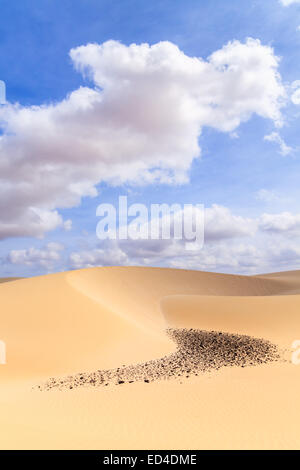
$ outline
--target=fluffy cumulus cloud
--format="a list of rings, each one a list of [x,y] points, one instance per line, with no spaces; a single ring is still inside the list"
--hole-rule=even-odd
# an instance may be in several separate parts
[[[204,246],[201,240],[195,245],[193,250],[187,250],[186,239],[176,239],[172,236],[168,239],[140,239],[136,240],[128,239],[110,239],[99,241],[97,246],[83,245],[80,250],[71,252],[68,256],[68,261],[62,260],[64,247],[57,243],[50,243],[42,248],[30,248],[11,251],[4,261],[7,265],[29,266],[43,272],[56,269],[64,263],[67,269],[77,269],[104,266],[136,265],[145,266],[160,266],[177,268],[232,272],[247,274],[297,268],[300,262],[300,214],[294,214],[286,212],[275,214],[266,213],[256,218],[248,218],[236,215],[228,208],[216,204],[205,210],[204,225]],[[176,219],[172,218],[170,222],[172,234],[172,225]],[[160,220],[166,220],[166,216],[162,216]]]
[[[204,228],[205,238],[205,242],[212,242],[220,240],[251,236],[256,232],[256,222],[252,219],[234,215],[228,208],[214,204],[211,208],[206,209],[205,214],[205,223]]]
[[[68,219],[64,221],[60,214],[55,210],[48,210],[36,207],[32,207],[24,208],[24,211],[19,213],[14,211],[14,207],[11,207],[12,211],[6,214],[4,220],[0,220],[0,239],[5,238],[23,236],[31,236],[42,239],[45,233],[60,227],[67,231],[71,230],[72,226],[72,221]],[[0,201],[0,209],[2,205]]]
[[[96,248],[89,250],[83,250],[80,252],[71,252],[69,259],[69,264],[71,269],[77,269],[93,267],[98,266],[109,266],[130,265],[130,261],[127,255],[118,245],[115,241],[111,241],[108,243],[104,243],[101,248]]]
[[[215,205],[206,210],[205,223],[205,244],[201,244],[193,250],[187,250],[185,240],[168,239],[148,240],[108,240],[99,243],[99,247],[74,252],[70,255],[69,264],[72,269],[97,266],[120,265],[164,266],[178,268],[207,270],[242,273],[246,274],[296,268],[300,262],[300,244],[298,240],[300,232],[300,214],[281,213],[277,214],[264,214],[260,217],[252,219],[234,215],[229,209],[221,206]]]
[[[180,251],[171,259],[169,265],[169,267],[224,272],[242,274],[253,274],[267,272],[272,272],[282,270],[299,269],[300,257],[300,242],[287,243],[283,238],[279,239],[267,239],[263,237],[255,240],[244,242],[239,242],[230,240],[216,244],[203,246],[205,247],[197,253],[190,253],[187,257]]]
[[[265,232],[285,234],[289,236],[300,236],[300,214],[293,214],[289,212],[283,212],[279,214],[264,214],[260,217],[259,222],[259,229]]]
[[[267,141],[275,143],[279,146],[279,151],[281,155],[286,156],[290,154],[293,150],[292,147],[288,146],[278,132],[272,132],[271,134],[264,136],[264,140]]]
[[[159,240],[119,241],[118,256],[108,259],[104,251],[109,251],[109,245],[112,244],[111,254],[115,255],[113,242],[107,242],[105,250],[98,248],[92,250],[75,252],[70,256],[69,265],[71,269],[76,269],[99,266],[116,265],[161,266],[182,269],[190,269],[212,271],[220,271],[232,273],[250,274],[274,271],[285,269],[298,269],[300,261],[300,244],[296,238],[289,241],[279,236],[275,238],[266,235],[251,239],[231,239],[221,240],[217,243],[205,243],[203,248],[193,251],[187,251],[182,242],[173,240]]]
[[[14,265],[32,266],[37,267],[43,268],[47,270],[51,270],[61,259],[61,253],[64,249],[64,246],[58,243],[52,242],[40,249],[35,248],[31,247],[27,249],[15,250],[11,250],[8,255],[6,261]]]
[[[271,48],[263,45],[257,40],[249,39],[244,43],[232,41],[206,59],[186,56],[177,46],[169,42],[125,46],[113,40],[100,44],[89,44],[71,50],[70,55],[75,68],[92,80],[93,87],[82,87],[71,93],[62,101],[54,104],[26,107],[10,103],[0,108],[0,121],[3,132],[0,139],[0,239],[12,236],[41,236],[46,232],[64,224],[57,210],[78,205],[82,197],[97,195],[96,185],[103,181],[113,184],[128,182],[142,184],[156,182],[179,183],[185,182],[193,159],[198,158],[201,152],[198,141],[203,126],[209,126],[224,132],[233,133],[240,123],[249,119],[254,113],[278,124],[281,120],[280,110],[285,98],[285,91],[278,72],[278,60]],[[71,227],[68,221],[64,228]]]
[[[156,212],[149,211],[143,206],[147,214],[137,213],[138,217],[128,223],[124,237],[124,225],[118,228],[110,227],[106,228],[107,218],[100,219],[101,230],[97,231],[98,238],[103,239],[111,238],[118,239],[130,238],[137,240],[141,239],[162,240],[162,244],[155,244],[157,250],[160,251],[159,246],[163,246],[165,240],[173,239],[180,240],[184,243],[200,246],[204,241],[208,243],[216,242],[220,240],[251,236],[256,232],[257,225],[255,220],[234,215],[228,208],[215,204],[210,208],[205,208],[201,205],[197,206],[185,205],[184,208],[175,204],[172,206],[162,204],[157,206]]]

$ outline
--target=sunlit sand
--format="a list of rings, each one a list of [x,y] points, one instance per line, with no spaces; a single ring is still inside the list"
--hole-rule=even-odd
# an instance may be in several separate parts
[[[4,449],[18,448],[119,449],[196,449],[299,448],[299,423],[300,367],[291,362],[292,343],[300,337],[300,271],[250,277],[158,268],[110,267],[81,270],[0,283],[0,339],[6,343],[7,364],[0,364],[0,412],[2,429],[0,447]]]

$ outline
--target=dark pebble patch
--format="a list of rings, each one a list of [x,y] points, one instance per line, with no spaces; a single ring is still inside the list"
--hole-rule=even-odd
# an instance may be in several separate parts
[[[158,380],[175,378],[196,376],[200,373],[215,371],[223,367],[238,367],[255,366],[274,362],[283,361],[283,354],[276,345],[266,340],[243,335],[236,335],[219,332],[190,329],[168,329],[167,333],[177,345],[177,350],[173,353],[156,360],[152,360],[134,365],[124,366],[114,369],[100,370],[90,373],[81,373],[61,379],[52,378],[38,388],[42,390],[49,390],[54,388],[63,389],[70,389],[82,386],[96,386],[119,385],[127,383],[141,382],[148,383]]]

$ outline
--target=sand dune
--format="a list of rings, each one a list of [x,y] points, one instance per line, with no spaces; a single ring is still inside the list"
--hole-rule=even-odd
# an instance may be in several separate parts
[[[293,341],[300,338],[300,272],[279,273],[248,277],[191,271],[153,268],[113,267],[81,270],[1,283],[0,288],[0,340],[6,341],[7,363],[0,366],[0,413],[2,425],[0,448],[178,448],[299,448],[300,434],[297,419],[299,415],[300,368],[290,362],[290,349]],[[69,390],[38,391],[35,387],[48,381],[50,377],[60,378],[140,364],[170,356],[176,351],[176,344],[166,332],[167,328],[218,331],[232,335],[245,335],[270,341],[285,351],[286,362],[277,362],[248,367],[231,366],[186,377],[176,375],[169,380],[138,381],[105,387],[87,386]]]
[[[7,278],[0,278],[0,283],[8,282],[13,281],[20,279],[22,278],[14,277],[9,277]]]
[[[171,327],[184,328],[188,326],[192,328],[221,331],[231,333],[262,337],[287,348],[291,345],[291,332],[296,332],[299,327],[300,305],[300,295],[282,296],[254,296],[250,297],[230,296],[198,296],[176,295],[163,298],[161,302],[162,310],[167,321]]]

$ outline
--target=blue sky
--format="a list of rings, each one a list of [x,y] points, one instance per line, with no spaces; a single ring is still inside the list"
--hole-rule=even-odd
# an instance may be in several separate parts
[[[65,221],[72,220],[72,230],[67,230],[63,223],[53,223],[53,229],[25,230],[27,209],[37,203],[20,204],[20,199],[26,199],[28,193],[16,192],[16,201],[6,189],[7,185],[35,184],[35,160],[48,165],[47,142],[38,155],[41,143],[34,140],[40,128],[27,126],[25,113],[16,127],[14,111],[4,111],[0,120],[10,124],[1,131],[7,137],[0,151],[0,161],[16,159],[10,170],[0,175],[1,193],[5,202],[0,208],[0,229],[2,212],[3,231],[0,241],[0,276],[36,275],[73,268],[111,264],[132,264],[168,266],[216,271],[247,273],[292,269],[300,267],[299,152],[300,147],[299,126],[300,109],[296,99],[300,76],[300,3],[296,1],[286,7],[278,0],[251,1],[231,0],[187,0],[141,1],[63,0],[24,0],[20,2],[1,0],[0,25],[0,79],[6,82],[9,107],[19,103],[23,110],[36,106],[50,107],[61,102],[72,92],[82,87],[93,89],[98,85],[88,73],[83,74],[75,70],[74,62],[69,54],[71,50],[92,43],[100,45],[109,40],[119,41],[126,46],[147,43],[151,46],[164,41],[173,42],[185,56],[208,60],[209,56],[235,40],[245,45],[247,38],[259,39],[261,46],[272,47],[273,55],[280,58],[275,75],[285,92],[284,105],[278,105],[282,121],[279,126],[274,117],[258,115],[256,108],[232,130],[224,131],[221,123],[217,126],[201,123],[201,131],[197,137],[202,157],[192,158],[187,167],[187,180],[182,184],[176,179],[167,184],[163,181],[140,184],[139,177],[126,181],[125,176],[114,182],[104,176],[92,183],[98,189],[98,196],[91,197],[83,191],[78,200],[64,205],[63,194],[58,201],[45,197],[38,209],[54,212]],[[151,249],[137,245],[102,245],[96,237],[96,208],[100,202],[115,202],[121,194],[128,194],[129,202],[156,203],[202,203],[209,209],[205,247],[191,258],[179,247],[158,245]],[[18,175],[18,158],[22,158],[24,169],[32,147],[38,153],[31,165],[32,177]],[[255,233],[246,235],[242,228],[234,228],[229,236],[228,227],[247,226],[250,220]],[[257,77],[258,85],[269,93],[263,70]],[[240,62],[245,74],[251,73],[251,63],[244,65],[241,52]],[[87,63],[86,56],[79,57],[77,64]],[[255,90],[255,85],[249,87],[249,101]],[[56,191],[55,181],[45,191]],[[226,103],[226,115],[230,115],[230,104]],[[205,78],[197,93],[206,87]],[[59,135],[56,146],[64,145]],[[28,151],[21,148],[25,138]],[[179,165],[178,159],[173,166],[169,160],[172,170]],[[141,106],[147,106],[148,101],[141,99]],[[61,174],[55,173],[55,178],[63,177],[64,168]],[[149,89],[143,85],[145,99]],[[171,148],[173,135],[168,135]],[[147,83],[147,69],[144,78]],[[239,106],[238,101],[231,106]],[[213,235],[218,228],[218,236]]]

